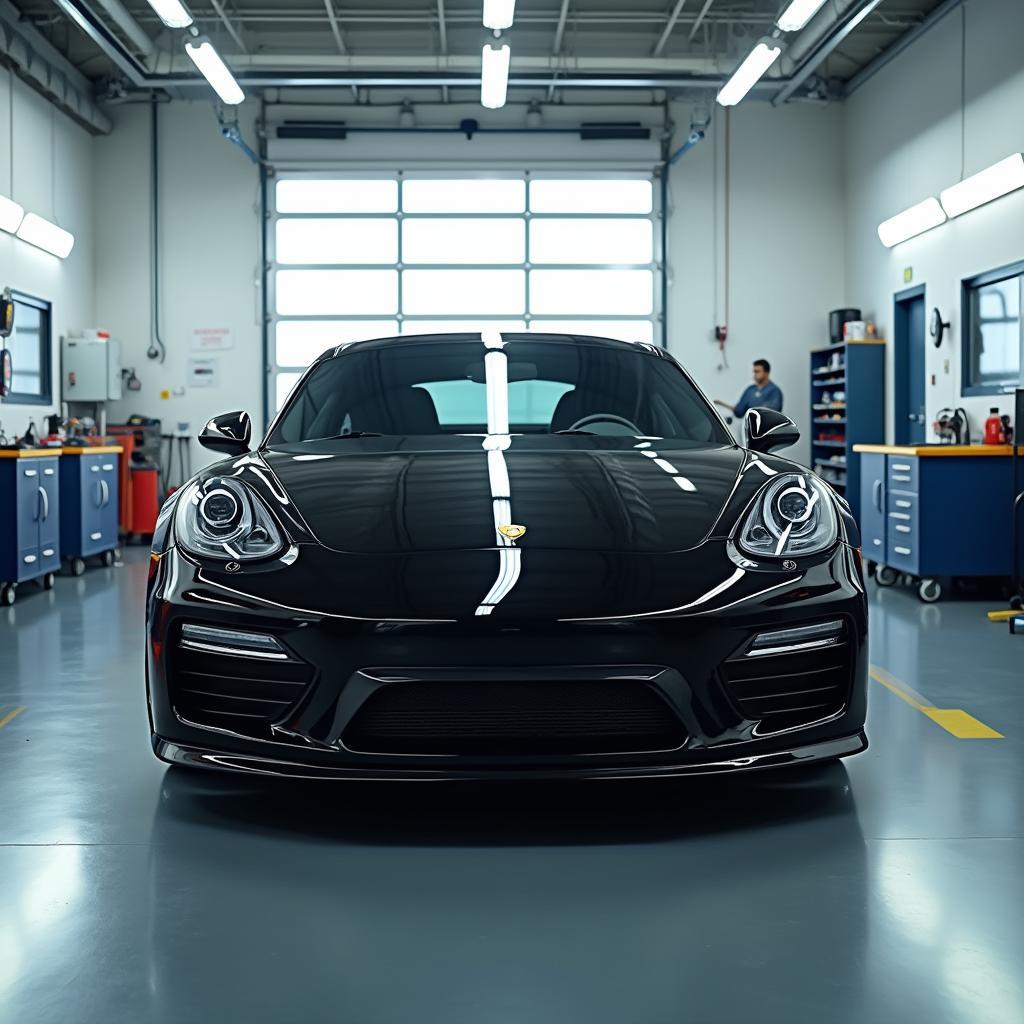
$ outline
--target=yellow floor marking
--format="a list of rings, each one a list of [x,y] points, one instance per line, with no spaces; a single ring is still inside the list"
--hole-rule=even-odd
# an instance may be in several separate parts
[[[927,698],[880,667],[872,665],[870,669],[871,677],[905,702],[920,712],[958,739],[991,739],[1004,738],[1002,734],[991,728],[961,709],[944,709],[933,706]]]
[[[1019,615],[1024,615],[1021,610],[999,610],[986,613],[989,620],[995,622],[1003,622],[1013,618]]]
[[[0,728],[2,728],[10,723],[16,717],[21,713],[27,709],[23,706],[16,707],[2,718],[0,718]]]

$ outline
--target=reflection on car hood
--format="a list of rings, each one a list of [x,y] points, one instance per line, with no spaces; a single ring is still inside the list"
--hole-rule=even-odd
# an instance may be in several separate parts
[[[581,448],[484,450],[476,445],[444,451],[366,451],[362,441],[349,441],[363,449],[326,452],[318,445],[319,454],[269,450],[260,453],[317,539],[332,550],[365,553],[444,551],[492,548],[499,542],[494,529],[503,522],[527,527],[520,548],[590,551],[676,551],[694,547],[709,535],[734,490],[745,453],[736,447],[716,446],[658,450],[656,440],[647,448]]]

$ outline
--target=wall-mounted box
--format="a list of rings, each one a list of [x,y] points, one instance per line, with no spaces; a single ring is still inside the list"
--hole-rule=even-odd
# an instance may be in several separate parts
[[[66,337],[62,339],[61,362],[62,401],[94,403],[120,399],[122,395],[121,360],[120,343],[115,339],[83,337]]]

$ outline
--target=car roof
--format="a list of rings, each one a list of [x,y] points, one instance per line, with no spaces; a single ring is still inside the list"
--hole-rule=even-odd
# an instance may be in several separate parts
[[[633,351],[640,350],[653,354],[663,356],[667,354],[661,347],[645,342],[633,342],[597,336],[572,334],[529,332],[512,332],[500,331],[503,341],[524,341],[583,345]],[[320,360],[333,358],[345,352],[355,350],[363,351],[383,347],[391,347],[397,344],[427,344],[453,342],[477,342],[481,336],[479,332],[455,332],[417,335],[405,335],[341,343],[321,354]]]

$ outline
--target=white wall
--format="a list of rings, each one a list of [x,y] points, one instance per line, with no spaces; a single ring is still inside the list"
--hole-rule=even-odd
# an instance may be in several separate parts
[[[692,373],[708,395],[734,404],[751,380],[751,362],[766,357],[785,398],[784,411],[802,427],[803,440],[786,454],[803,461],[809,458],[810,411],[809,350],[828,345],[828,311],[847,304],[844,287],[842,125],[842,107],[797,105],[778,108],[752,101],[731,112],[730,306],[725,368],[712,329],[724,320],[724,219],[725,113],[718,107],[706,138],[673,166],[670,179],[669,256],[670,260],[669,349]],[[672,115],[679,128],[676,139],[687,137],[690,118],[688,107],[674,103]]]
[[[55,222],[75,234],[75,246],[67,259],[61,260],[0,231],[0,289],[6,286],[52,302],[53,359],[52,404],[45,406],[0,403],[0,421],[7,436],[22,435],[31,418],[42,432],[42,417],[57,410],[59,399],[59,337],[71,328],[94,325],[94,223],[92,197],[93,138],[16,77],[0,71],[0,191],[27,209]],[[13,135],[11,129],[12,89],[13,93]]]
[[[929,439],[935,411],[947,405],[966,408],[975,440],[991,405],[1012,413],[1012,397],[961,397],[960,279],[1024,258],[1024,190],[1006,197],[886,251],[877,239],[878,222],[958,181],[961,175],[961,11],[956,9],[860,89],[846,102],[846,202],[847,298],[879,323],[883,337],[891,336],[893,295],[904,288],[903,268],[913,267],[913,284],[926,284],[926,309],[937,306],[952,326],[940,350],[927,343],[926,413]],[[973,0],[962,7],[966,17],[966,176],[1024,147],[1024,59],[1020,53],[1024,32],[1024,5],[1016,0]],[[888,437],[892,439],[892,345],[888,346]]]
[[[125,391],[122,401],[110,404],[112,422],[136,412],[161,418],[166,433],[183,421],[193,439],[209,416],[234,409],[247,409],[258,422],[261,405],[261,335],[260,331],[258,169],[244,154],[221,137],[211,102],[203,101],[165,103],[159,110],[160,142],[161,334],[168,353],[163,363],[146,358],[151,339],[150,318],[150,141],[151,111],[148,104],[132,104],[107,109],[116,126],[110,136],[97,140],[94,201],[97,212],[96,310],[101,323],[121,340],[124,366],[134,367],[143,384],[140,392]],[[209,388],[186,388],[192,331],[202,327],[229,328],[235,347],[220,357],[220,382]],[[254,143],[251,104],[240,110],[242,133]],[[214,459],[192,442],[195,468]]]

